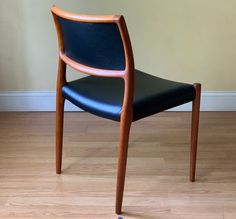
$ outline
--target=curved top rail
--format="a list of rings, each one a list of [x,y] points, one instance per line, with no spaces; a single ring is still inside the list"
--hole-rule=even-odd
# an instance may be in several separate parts
[[[63,18],[68,19],[75,21],[85,22],[102,23],[116,23],[123,17],[120,15],[104,15],[100,16],[80,14],[76,14],[74,13],[61,10],[61,9],[54,5],[51,9],[51,12],[56,15]]]

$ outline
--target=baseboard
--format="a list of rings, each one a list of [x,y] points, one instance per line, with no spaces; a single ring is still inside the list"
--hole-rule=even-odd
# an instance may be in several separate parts
[[[15,111],[55,111],[56,107],[56,96],[55,92],[43,92],[45,91],[39,92],[14,92],[10,91],[12,92],[0,92],[0,111],[4,112],[4,111],[8,112]],[[68,111],[80,111],[82,110],[72,104],[68,101],[66,101],[65,104],[65,110]]]
[[[4,112],[19,111],[55,111],[55,92],[0,92],[0,112],[6,111]],[[201,100],[201,111],[236,111],[236,92],[203,92]],[[191,102],[172,109],[169,111],[191,111]],[[66,111],[82,111],[70,103],[70,102],[66,101],[65,108]]]

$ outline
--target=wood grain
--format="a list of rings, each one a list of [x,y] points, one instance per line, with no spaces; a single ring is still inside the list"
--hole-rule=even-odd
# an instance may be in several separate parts
[[[54,153],[55,113],[0,113],[0,218],[25,218],[64,218],[105,219],[118,218],[114,212],[117,163],[117,150],[119,138],[119,123],[106,120],[84,113],[65,113],[63,175],[56,175],[54,169],[55,164]],[[189,146],[191,113],[181,113],[165,112],[133,123],[131,131],[124,202],[123,205],[124,219],[136,218],[153,219],[236,219],[236,112],[201,112],[198,149],[198,170],[196,182],[192,183],[188,181],[189,162]]]

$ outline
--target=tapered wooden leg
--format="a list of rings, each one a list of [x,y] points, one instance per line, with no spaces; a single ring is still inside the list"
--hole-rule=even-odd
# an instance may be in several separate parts
[[[128,151],[129,135],[131,123],[131,116],[127,116],[129,117],[123,118],[121,119],[120,128],[120,140],[118,152],[118,163],[117,180],[116,199],[116,212],[117,214],[121,214],[122,210],[123,195],[124,189],[125,180],[126,170],[127,157]]]
[[[194,86],[196,92],[196,96],[192,103],[192,118],[191,137],[191,141],[190,160],[190,181],[194,182],[195,180],[196,165],[197,149],[198,136],[199,118],[200,105],[201,89],[201,84],[196,83]]]
[[[66,80],[65,79],[66,66],[64,62],[63,61],[59,59],[58,74],[57,81],[57,85],[56,104],[56,173],[59,174],[61,173],[62,160],[62,156],[63,136],[63,129],[64,111],[64,104],[65,100],[63,96],[62,95],[62,87]]]
[[[57,97],[56,115],[56,173],[59,174],[61,173],[62,160],[62,156],[63,138],[63,129],[64,111],[64,99],[61,95],[57,95],[61,97]]]

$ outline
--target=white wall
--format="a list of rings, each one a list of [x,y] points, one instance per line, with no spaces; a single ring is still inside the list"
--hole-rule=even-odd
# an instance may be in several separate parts
[[[0,28],[1,32],[0,49],[0,92],[9,91],[55,91],[57,60],[57,48],[56,35],[50,11],[50,7],[55,4],[65,9],[80,13],[97,14],[123,14],[126,19],[132,40],[136,63],[136,67],[140,69],[161,77],[188,82],[201,82],[205,91],[236,92],[236,0],[230,0],[131,0],[127,1],[123,0],[45,0],[0,0]],[[69,70],[69,78],[81,77]]]

